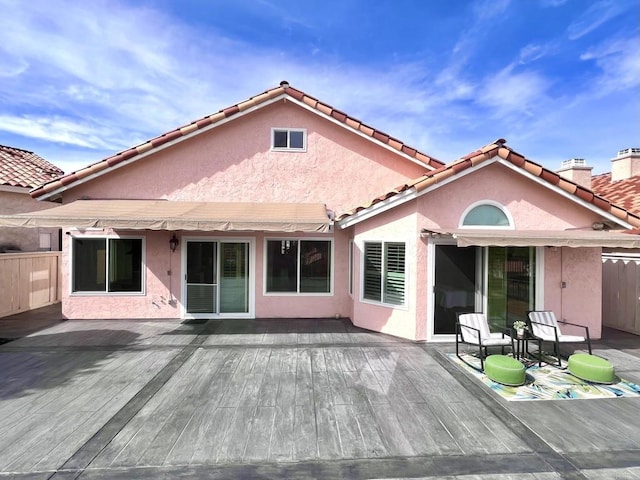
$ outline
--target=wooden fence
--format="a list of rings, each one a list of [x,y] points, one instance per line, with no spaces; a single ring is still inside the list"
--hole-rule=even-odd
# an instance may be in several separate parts
[[[56,303],[61,301],[61,252],[31,252],[29,253],[22,253],[0,254],[0,317],[3,317]]]
[[[605,255],[603,257],[603,268],[602,272],[603,280],[602,316],[604,325],[617,329],[640,335],[640,258],[631,256]]]

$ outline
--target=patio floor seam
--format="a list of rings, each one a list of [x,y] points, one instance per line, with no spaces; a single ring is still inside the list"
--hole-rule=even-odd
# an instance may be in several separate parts
[[[202,326],[193,340],[185,346],[148,382],[86,442],[52,475],[49,479],[78,478],[82,473],[115,437],[192,356],[211,333],[219,326],[219,322],[208,322]],[[69,473],[76,476],[69,477]],[[212,328],[212,323],[216,326]]]
[[[552,469],[538,456],[532,453],[520,454],[438,455],[425,456],[336,459],[329,461],[323,459],[292,462],[269,462],[212,464],[125,467],[114,469],[87,468],[81,471],[66,471],[58,473],[68,476],[54,478],[75,478],[86,479],[99,478],[103,480],[125,478],[134,478],[138,480],[154,479],[193,478],[222,479],[237,478],[259,478],[265,480],[279,480],[283,478],[325,478],[329,479],[346,478],[352,480],[430,478],[448,478],[460,476],[475,475],[481,478],[489,478],[493,475],[503,474],[551,473]],[[76,477],[67,477],[76,473]]]
[[[328,342],[306,343],[291,343],[281,342],[279,343],[267,343],[245,344],[240,343],[228,344],[203,344],[197,345],[197,348],[204,349],[234,349],[241,348],[250,350],[269,348],[276,349],[299,348],[363,348],[379,347],[412,348],[417,344],[406,343],[408,344],[385,342],[355,343],[332,343]],[[4,353],[19,352],[36,352],[40,353],[55,352],[81,351],[112,352],[119,351],[134,352],[154,350],[174,350],[186,347],[193,347],[192,343],[184,345],[115,345],[53,346],[40,347],[34,346],[12,346],[4,345],[0,346],[0,352]],[[206,332],[207,336],[213,332]],[[205,334],[205,332],[197,334],[200,335]]]
[[[486,391],[464,372],[453,364],[442,351],[423,346],[424,350],[429,354],[457,381],[477,399],[500,421],[528,446],[547,464],[564,479],[587,479],[577,466],[564,454],[557,451],[535,432],[529,428],[503,405]]]

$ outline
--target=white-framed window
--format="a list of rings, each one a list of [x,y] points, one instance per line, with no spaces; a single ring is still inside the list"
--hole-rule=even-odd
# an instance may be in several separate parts
[[[92,237],[78,236],[71,239],[71,293],[100,293],[107,294],[116,293],[139,294],[144,293],[144,237]]]
[[[481,228],[504,229],[514,229],[514,224],[513,219],[509,211],[503,206],[496,202],[488,200],[483,200],[470,205],[462,214],[459,225],[460,228]]]
[[[401,306],[405,304],[405,279],[406,269],[405,242],[364,242],[363,283],[363,299],[380,303]]]
[[[332,240],[287,238],[266,240],[265,287],[265,293],[308,294],[330,294],[332,290],[332,256],[333,244]]]
[[[354,292],[354,270],[355,254],[354,256],[355,243],[352,239],[349,242],[348,258],[349,266],[349,277],[348,281],[349,281],[348,287],[350,296],[353,296]]]
[[[306,151],[306,129],[278,128],[271,128],[271,146],[272,150],[283,151]]]

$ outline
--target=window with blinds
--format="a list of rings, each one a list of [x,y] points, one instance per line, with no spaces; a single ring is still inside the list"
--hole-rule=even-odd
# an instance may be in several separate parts
[[[377,301],[382,301],[381,291],[383,273],[382,268],[382,243],[365,243],[364,250],[365,259],[364,260],[364,283],[363,296],[365,299]]]
[[[363,299],[394,305],[405,305],[405,244],[398,242],[364,242],[364,272]]]
[[[385,243],[385,266],[384,295],[383,302],[395,305],[403,305],[405,302],[405,247],[404,243]]]

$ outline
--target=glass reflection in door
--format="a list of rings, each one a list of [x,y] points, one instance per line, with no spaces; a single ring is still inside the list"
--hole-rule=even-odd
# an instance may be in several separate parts
[[[187,299],[186,308],[187,313],[217,313],[217,243],[209,241],[188,241],[186,247],[187,251],[186,280]]]
[[[477,259],[478,251],[477,247],[458,247],[454,245],[435,245],[435,252],[434,312],[434,334],[438,335],[445,334],[455,334],[455,327],[458,313],[476,312],[476,289],[478,265]]]

